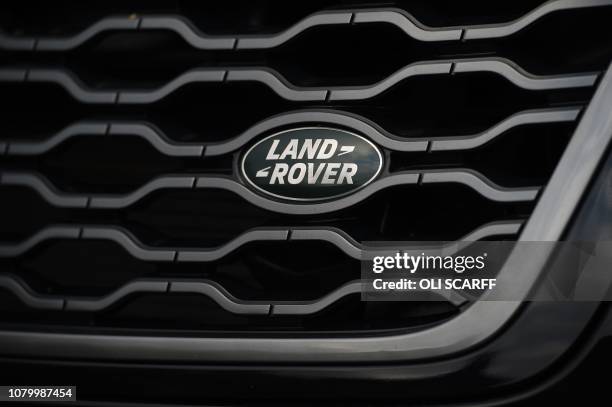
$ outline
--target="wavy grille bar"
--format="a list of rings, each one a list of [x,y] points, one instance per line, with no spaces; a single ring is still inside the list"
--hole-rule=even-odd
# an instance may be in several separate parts
[[[26,187],[32,189],[48,202],[58,207],[73,208],[112,209],[125,208],[139,201],[153,192],[163,189],[179,189],[208,188],[225,190],[240,196],[247,201],[259,207],[281,213],[292,214],[308,214],[332,212],[354,205],[377,192],[394,186],[439,183],[456,183],[465,185],[489,200],[500,202],[523,202],[535,200],[541,187],[507,188],[495,184],[476,171],[465,169],[456,170],[433,170],[418,172],[400,172],[382,177],[353,194],[333,201],[303,205],[273,201],[259,195],[230,177],[206,175],[196,176],[164,176],[154,179],[131,193],[120,195],[89,195],[71,194],[60,192],[43,176],[34,173],[0,172],[0,185]]]
[[[176,143],[171,140],[159,129],[150,123],[92,122],[84,122],[72,124],[44,141],[33,141],[9,140],[0,145],[0,154],[19,156],[40,155],[50,151],[71,138],[82,137],[134,136],[144,139],[159,152],[167,156],[180,157],[194,157],[222,155],[239,149],[258,136],[283,125],[315,122],[336,124],[353,128],[367,135],[378,144],[392,151],[432,151],[465,150],[480,147],[515,127],[534,124],[569,122],[575,121],[581,110],[578,106],[565,108],[536,109],[524,111],[514,114],[486,131],[473,135],[420,139],[401,140],[396,136],[386,132],[365,118],[340,111],[301,111],[283,114],[263,121],[250,128],[239,136],[224,142],[214,144],[202,143]]]
[[[384,246],[369,247],[359,243],[340,229],[334,228],[311,228],[291,227],[267,229],[263,228],[246,231],[224,245],[213,248],[163,248],[146,246],[137,239],[134,235],[124,228],[113,226],[81,226],[60,225],[46,227],[19,243],[0,244],[0,256],[5,258],[21,256],[41,244],[51,240],[105,240],[115,242],[134,258],[145,261],[166,262],[209,262],[219,260],[248,243],[266,241],[324,241],[332,244],[349,256],[358,260],[362,260],[366,251],[379,250],[385,250]],[[498,221],[482,225],[458,241],[469,242],[500,235],[515,235],[520,229],[522,221]],[[396,247],[390,242],[389,250]]]
[[[65,51],[75,49],[101,34],[110,31],[132,31],[167,30],[176,33],[187,43],[196,49],[221,50],[270,49],[283,44],[307,30],[318,26],[359,24],[366,23],[388,23],[396,26],[411,38],[421,41],[454,41],[505,37],[515,34],[548,14],[562,10],[607,6],[612,5],[612,0],[551,0],[514,21],[505,23],[476,26],[432,28],[420,23],[415,17],[403,10],[397,9],[372,9],[325,12],[316,13],[305,18],[284,31],[276,34],[261,36],[213,36],[202,33],[191,21],[182,16],[162,15],[138,15],[107,17],[95,23],[76,35],[63,37],[19,37],[7,35],[0,32],[0,49],[31,51]]]
[[[96,298],[47,296],[36,294],[27,284],[17,277],[9,274],[1,274],[0,279],[0,287],[8,290],[15,294],[23,303],[32,308],[60,311],[95,312],[107,309],[135,294],[154,293],[189,294],[198,294],[206,296],[230,313],[239,314],[270,316],[279,315],[310,315],[321,311],[349,295],[360,293],[363,282],[359,281],[351,281],[317,300],[298,302],[279,302],[245,301],[237,299],[216,282],[207,280],[138,280],[127,283],[110,294]],[[443,290],[432,290],[434,294],[458,307],[468,301],[460,293]]]
[[[390,75],[387,79],[372,85],[364,86],[317,88],[298,87],[291,84],[279,73],[269,68],[203,69],[195,69],[185,72],[161,87],[153,90],[101,90],[88,88],[82,81],[71,72],[61,69],[45,69],[33,68],[29,69],[11,68],[0,69],[0,82],[54,83],[60,86],[75,99],[83,103],[96,104],[149,104],[162,100],[183,86],[196,83],[226,83],[247,81],[264,84],[282,98],[291,101],[320,101],[365,100],[376,96],[390,89],[397,84],[411,77],[427,75],[450,75],[454,73],[477,72],[488,72],[497,74],[505,78],[520,88],[531,90],[545,90],[587,87],[593,86],[598,78],[598,73],[583,73],[567,75],[539,76],[530,74],[511,61],[503,58],[490,58],[486,59],[467,59],[421,62],[411,64]]]

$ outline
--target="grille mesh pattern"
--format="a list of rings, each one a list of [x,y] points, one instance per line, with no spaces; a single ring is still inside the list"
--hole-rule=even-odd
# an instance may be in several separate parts
[[[515,239],[558,160],[612,50],[596,30],[612,11],[609,1],[556,0],[535,6],[520,1],[491,11],[485,2],[468,2],[462,11],[448,1],[429,7],[429,2],[355,3],[328,1],[299,3],[289,11],[284,2],[248,1],[232,19],[232,5],[199,9],[174,2],[125,2],[83,9],[75,4],[65,21],[58,17],[44,24],[22,4],[8,2],[0,22],[0,88],[10,104],[0,126],[0,223],[0,284],[4,324],[59,324],[71,329],[102,328],[281,331],[404,329],[442,321],[469,306],[460,293],[439,294],[440,303],[359,303],[359,258],[370,241]],[[337,200],[308,205],[271,201],[245,186],[234,168],[242,150],[269,133],[303,124],[341,127],[366,136],[385,151],[387,166],[377,180],[355,194]],[[559,29],[571,20],[572,34]]]

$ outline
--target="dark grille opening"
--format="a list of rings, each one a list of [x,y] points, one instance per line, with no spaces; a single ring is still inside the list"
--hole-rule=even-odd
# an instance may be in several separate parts
[[[152,334],[171,332],[179,335],[306,334],[322,331],[349,334],[394,329],[417,329],[447,320],[469,305],[441,298],[436,302],[368,303],[359,301],[359,255],[370,241],[452,241],[486,229],[484,239],[516,239],[554,169],[595,86],[598,75],[610,60],[610,39],[600,33],[612,16],[612,7],[589,7],[546,13],[512,34],[504,35],[499,28],[533,11],[541,2],[439,1],[231,1],[221,5],[213,2],[127,1],[84,5],[79,2],[50,2],[34,10],[29,2],[10,2],[0,7],[0,90],[8,103],[0,128],[0,291],[0,323],[17,328]],[[261,204],[256,191],[241,196],[230,188],[200,186],[200,181],[221,180],[235,187],[245,184],[236,167],[242,153],[262,137],[297,126],[332,126],[359,133],[380,146],[387,160],[379,179],[417,173],[419,182],[385,188],[339,208],[296,215]],[[429,183],[430,174],[459,175],[458,182]],[[284,29],[299,28],[285,39]],[[465,179],[476,179],[476,188]]]

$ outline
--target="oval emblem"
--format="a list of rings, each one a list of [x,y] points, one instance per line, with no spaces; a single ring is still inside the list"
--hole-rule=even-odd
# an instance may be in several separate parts
[[[302,201],[313,201],[331,199],[352,193],[373,181],[379,174],[383,165],[382,153],[373,143],[361,136],[344,130],[324,127],[305,127],[283,131],[262,139],[254,145],[242,156],[241,169],[244,179],[257,190],[273,197],[289,200]]]

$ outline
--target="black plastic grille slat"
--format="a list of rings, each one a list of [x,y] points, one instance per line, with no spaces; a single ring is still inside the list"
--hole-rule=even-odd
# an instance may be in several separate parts
[[[257,128],[257,123],[280,122],[283,117],[288,120],[287,113],[300,109],[324,114],[323,109],[350,115],[370,125],[357,127],[355,119],[346,125],[357,130],[373,127],[379,131],[368,131],[368,135],[377,133],[392,134],[401,139],[426,138],[467,135],[484,131],[512,115],[525,110],[581,106],[589,95],[588,89],[541,92],[521,91],[502,79],[471,74],[464,76],[426,77],[393,89],[374,102],[362,103],[357,101],[334,104],[324,107],[318,104],[295,104],[282,101],[264,87],[233,87],[223,94],[220,88],[196,87],[183,88],[163,103],[151,106],[125,105],[85,105],[74,102],[59,88],[48,86],[40,87],[29,84],[12,84],[7,87],[7,96],[14,101],[7,109],[7,120],[1,123],[4,137],[25,139],[30,138],[46,139],[77,121],[135,120],[152,122],[171,139],[189,142],[200,140],[211,143],[224,142],[239,135],[249,129]],[[36,109],[37,120],[33,122],[23,113],[27,108]],[[438,92],[425,93],[438,86],[445,90],[443,99]],[[341,124],[327,115],[330,124]],[[234,104],[237,97],[243,102],[238,105]],[[423,95],[417,99],[413,97],[414,93]],[[204,113],[203,121],[196,119]],[[491,89],[499,90],[498,96]],[[308,119],[294,119],[304,122]]]
[[[160,312],[159,304],[171,304],[164,309],[164,319],[202,300],[209,305],[192,311],[210,323],[196,322],[197,330],[255,328],[306,331],[344,322],[360,330],[377,329],[370,310],[377,306],[353,301],[360,290],[358,263],[371,241],[429,240],[447,236],[467,240],[516,238],[554,167],[610,53],[599,38],[579,56],[560,55],[542,62],[520,52],[520,45],[533,40],[546,45],[564,20],[578,15],[597,26],[612,4],[609,0],[553,0],[539,5],[518,3],[487,13],[485,2],[464,6],[480,12],[466,13],[450,2],[436,11],[427,3],[395,1],[388,5],[326,0],[293,6],[260,0],[247,4],[233,22],[215,23],[213,15],[225,13],[159,1],[74,9],[79,21],[36,23],[15,3],[0,20],[0,85],[12,101],[0,137],[0,190],[8,192],[1,214],[8,220],[0,238],[0,288],[12,295],[25,310],[12,305],[2,321],[42,322],[36,309],[51,313],[53,323],[81,329],[84,325],[141,328],[164,326],[146,311]],[[301,125],[326,125],[360,133],[381,147],[388,160],[380,178],[349,197],[305,206],[271,200],[246,187],[235,165],[244,149],[266,134]],[[450,306],[383,304],[403,314],[407,307],[415,311],[387,325],[398,329],[443,320],[467,305],[459,293],[430,293]],[[522,169],[514,171],[496,157],[528,148]],[[77,278],[76,271],[90,257],[104,265],[127,264],[106,273],[99,268]],[[594,31],[577,24],[568,50],[572,51]],[[330,261],[328,266],[301,256],[316,251]],[[68,256],[66,242],[83,253]],[[551,44],[551,55],[564,49],[558,44]],[[446,7],[455,14],[435,16]],[[296,281],[304,288],[289,287]]]
[[[292,101],[331,101],[360,100],[372,98],[388,90],[398,83],[408,78],[424,75],[453,74],[472,72],[491,72],[502,76],[518,87],[530,90],[561,89],[593,86],[597,78],[597,73],[585,73],[562,76],[539,77],[528,73],[508,60],[499,59],[485,59],[421,62],[410,65],[398,71],[377,84],[361,87],[339,88],[299,88],[291,84],[278,73],[269,69],[241,69],[217,70],[201,69],[185,72],[158,89],[138,91],[122,90],[90,90],[72,73],[64,70],[46,69],[0,69],[0,81],[27,82],[48,82],[57,84],[63,88],[73,97],[82,103],[109,104],[144,104],[158,102],[182,87],[194,83],[215,83],[248,81],[259,82],[266,85],[282,98]]]
[[[362,289],[362,283],[358,280],[350,282],[315,301],[266,303],[258,302],[244,302],[236,299],[217,283],[209,281],[196,281],[192,280],[184,281],[133,281],[126,284],[107,296],[99,298],[64,298],[39,296],[31,293],[31,289],[24,283],[15,277],[7,274],[0,276],[0,287],[10,290],[27,305],[33,308],[56,310],[77,311],[100,311],[115,305],[126,297],[138,293],[194,293],[204,295],[212,299],[226,311],[237,314],[260,315],[301,315],[314,314],[342,299],[347,296],[359,293]],[[448,293],[442,290],[432,292],[449,301],[455,306],[459,306],[467,301],[459,292]]]
[[[149,123],[106,123],[84,122],[71,125],[45,140],[37,141],[8,140],[0,144],[0,154],[13,155],[40,155],[48,152],[62,143],[74,137],[83,136],[135,136],[143,138],[161,153],[169,156],[182,157],[194,157],[223,155],[242,148],[259,134],[287,123],[297,123],[301,120],[307,123],[316,116],[318,121],[347,126],[355,128],[366,134],[380,145],[393,151],[441,151],[470,149],[479,147],[517,126],[546,123],[574,121],[580,112],[580,108],[558,108],[523,111],[509,117],[488,130],[474,135],[450,137],[426,140],[401,140],[370,123],[364,118],[356,118],[347,113],[334,111],[305,111],[285,114],[257,124],[240,135],[226,142],[209,144],[183,143],[179,144],[169,140],[162,132]]]
[[[121,246],[134,257],[144,261],[189,262],[205,262],[217,260],[230,253],[239,247],[254,241],[313,240],[322,240],[333,244],[350,256],[356,259],[363,259],[364,251],[372,249],[357,242],[343,232],[333,228],[321,229],[311,228],[259,229],[249,230],[222,246],[214,248],[160,248],[146,247],[128,231],[115,227],[85,226],[81,227],[73,226],[50,226],[40,231],[22,242],[15,244],[0,244],[0,257],[12,257],[22,255],[36,246],[50,239],[89,239],[110,240]],[[460,241],[472,241],[495,236],[516,234],[520,229],[522,222],[518,221],[501,221],[487,224],[479,227],[460,239]]]
[[[130,15],[137,11],[141,14],[169,14],[190,16],[190,20],[198,25],[200,31],[217,35],[245,34],[250,33],[273,34],[284,30],[311,14],[320,12],[358,7],[373,7],[376,3],[369,0],[314,0],[306,2],[295,2],[290,5],[281,0],[228,0],[226,7],[219,7],[215,4],[193,4],[187,1],[137,0],[128,2],[109,0],[102,6],[85,5],[69,0],[58,0],[51,4],[40,5],[40,14],[33,14],[27,4],[13,2],[6,4],[6,19],[2,21],[4,29],[21,36],[27,35],[38,36],[53,33],[57,35],[70,35],[80,32],[107,15]],[[521,0],[492,6],[488,1],[465,1],[460,7],[453,2],[440,1],[421,3],[402,1],[394,2],[398,8],[410,11],[416,19],[431,26],[460,25],[491,23],[504,23],[520,17],[532,11],[546,1]],[[73,13],[66,13],[65,9],[70,9]]]
[[[140,16],[135,14],[123,17],[110,17],[99,21],[74,36],[62,38],[16,38],[4,34],[0,35],[0,48],[19,50],[64,51],[78,47],[100,33],[109,30],[171,30],[182,36],[193,47],[203,49],[233,49],[237,50],[259,48],[271,48],[281,45],[306,30],[320,25],[343,25],[364,23],[383,22],[395,25],[412,38],[423,41],[453,41],[505,37],[516,33],[548,14],[554,11],[611,5],[608,0],[553,0],[535,9],[516,20],[510,22],[485,26],[445,28],[433,28],[425,26],[408,13],[397,9],[338,11],[314,14],[305,18],[291,27],[280,33],[266,36],[234,37],[212,37],[202,33],[188,20],[179,16]]]
[[[252,204],[273,211],[290,214],[315,214],[336,211],[353,205],[384,189],[399,185],[411,185],[437,183],[459,183],[471,188],[487,199],[500,202],[512,202],[531,201],[535,199],[540,188],[536,186],[521,188],[506,188],[496,185],[477,172],[465,169],[413,172],[401,172],[383,177],[357,192],[353,195],[330,202],[318,203],[307,206],[273,201],[262,197],[230,177],[216,176],[205,176],[190,177],[178,176],[165,176],[154,179],[132,192],[124,195],[95,195],[67,194],[59,191],[43,177],[32,173],[14,173],[10,172],[0,173],[0,185],[29,187],[35,191],[48,202],[56,206],[67,208],[84,208],[113,209],[124,208],[134,204],[157,190],[166,189],[222,189],[236,194]]]

